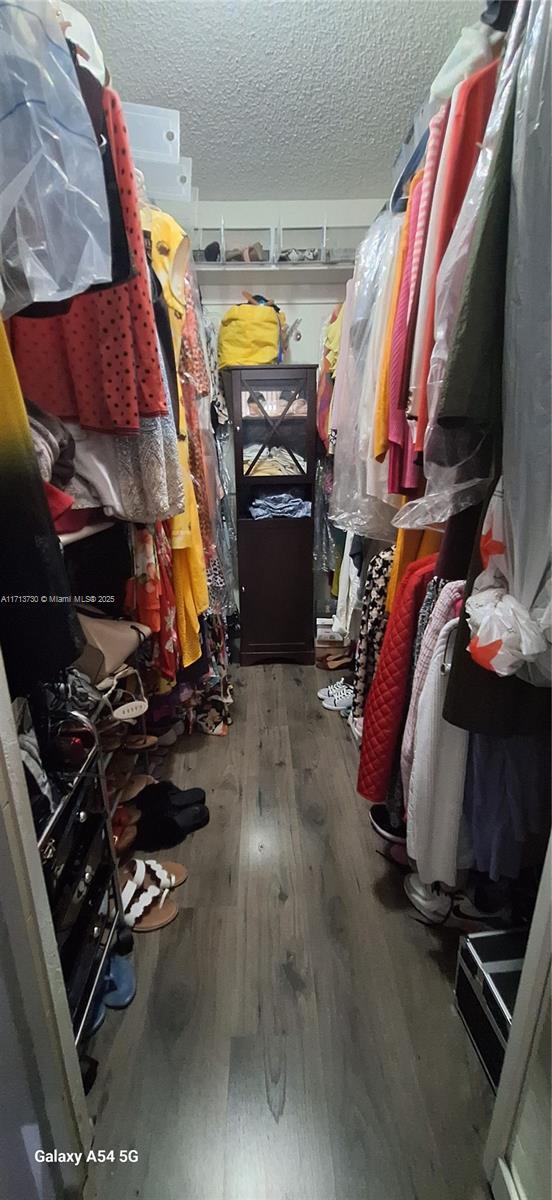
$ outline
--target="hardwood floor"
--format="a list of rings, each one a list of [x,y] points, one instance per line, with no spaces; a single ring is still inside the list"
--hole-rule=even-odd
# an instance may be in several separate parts
[[[110,1012],[92,1050],[100,1060],[98,1079],[89,1099],[99,1149],[138,1149],[138,1165],[98,1165],[94,1193],[101,1200],[484,1200],[488,1195],[480,1165],[491,1108],[491,1093],[453,1006],[452,982],[457,942],[453,932],[429,930],[416,922],[403,893],[401,873],[380,856],[365,804],[355,793],[358,752],[341,717],[322,709],[315,692],[328,678],[311,667],[269,666],[236,671],[235,723],[227,738],[184,739],[167,772],[180,785],[201,784],[207,790],[212,823],[171,855],[187,862],[191,878],[174,896],[183,908],[178,920],[159,934],[137,935],[138,995],[126,1013]]]

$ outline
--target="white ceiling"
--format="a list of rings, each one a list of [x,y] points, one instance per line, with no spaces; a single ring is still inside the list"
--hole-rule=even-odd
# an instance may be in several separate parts
[[[181,112],[182,152],[193,156],[193,178],[202,199],[266,199],[351,198],[386,195],[389,185],[391,163],[414,114],[437,71],[454,44],[462,26],[477,20],[485,0],[72,0],[91,20],[122,99],[176,108]]]

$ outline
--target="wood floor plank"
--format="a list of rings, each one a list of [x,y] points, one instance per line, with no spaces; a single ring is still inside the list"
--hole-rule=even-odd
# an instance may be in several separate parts
[[[276,723],[283,715],[281,686],[275,686],[273,669],[252,672],[248,692],[245,776],[243,793],[238,942],[239,996],[238,1033],[233,1043],[227,1136],[225,1200],[239,1200],[243,1160],[257,1164],[254,1173],[246,1177],[248,1190],[242,1194],[254,1200],[261,1195],[278,1196],[274,1165],[285,1154],[294,1188],[281,1191],[292,1200],[335,1200],[333,1173],[316,1002],[305,917],[308,886],[301,850],[301,836],[295,801],[288,725]],[[257,1134],[253,1156],[240,1100],[255,1109]]]
[[[109,1025],[119,1027],[107,1056],[102,1055],[102,1042],[97,1038],[94,1052],[102,1058],[102,1072],[91,1098],[98,1111],[97,1144],[118,1148],[136,1147],[140,1156],[139,1171],[120,1164],[110,1169],[108,1180],[102,1174],[101,1200],[126,1200],[127,1196],[148,1200],[181,1200],[186,1195],[201,1200],[223,1195],[224,1139],[221,1135],[226,1117],[235,958],[235,909],[184,909],[177,921],[165,930],[155,953],[148,934],[143,936],[151,945],[138,944],[139,993],[126,1014],[108,1014]]]
[[[211,809],[211,824],[169,855],[187,863],[191,879],[176,895],[183,910],[176,923],[158,934],[136,936],[139,994],[126,1013],[110,1013],[92,1048],[101,1065],[89,1105],[97,1120],[97,1145],[139,1149],[138,1168],[102,1168],[97,1193],[100,1200],[483,1200],[482,1150],[491,1108],[491,1093],[453,1007],[452,980],[457,940],[454,934],[418,925],[404,895],[400,872],[379,856],[366,805],[356,793],[358,751],[341,716],[322,710],[315,689],[328,683],[328,675],[311,668],[272,665],[236,671],[236,720],[227,738],[184,738],[167,766],[180,786],[204,786]]]
[[[337,756],[332,772],[334,740],[327,725],[340,719],[330,712],[320,725],[314,687],[304,723],[306,738],[299,729],[291,736],[297,779],[296,791],[304,825],[303,853],[313,867],[319,888],[310,899],[311,951],[316,962],[323,1012],[348,1011],[352,999],[356,1018],[342,1039],[337,1058],[342,1080],[351,1043],[356,1041],[357,1113],[366,1112],[364,1143],[367,1169],[374,1180],[374,1136],[401,1179],[394,1180],[383,1160],[375,1194],[383,1200],[404,1194],[422,1196],[427,1200],[485,1196],[480,1173],[484,1131],[490,1116],[489,1090],[452,1005],[451,979],[436,968],[431,956],[437,935],[412,921],[402,888],[402,877],[375,853],[378,839],[367,833],[365,804],[350,786]],[[336,1140],[336,1177],[347,1195],[359,1184],[349,1177],[352,1159],[345,1121],[330,1120]],[[439,937],[449,943],[449,965],[453,964],[457,937],[445,930]],[[328,970],[327,944],[337,940],[341,954]],[[316,770],[312,770],[312,729],[320,731]],[[335,1047],[337,1034],[329,1021],[324,1047]],[[334,995],[340,967],[345,976],[341,997]],[[370,1119],[370,1103],[378,1095],[378,1117]],[[343,743],[346,755],[355,765],[353,745]],[[329,1093],[334,1099],[338,1091],[329,1079]],[[362,1140],[357,1129],[353,1130],[356,1148]],[[473,1117],[468,1129],[463,1125],[468,1111]],[[342,740],[342,721],[335,739]],[[351,1084],[343,1081],[344,1094]]]
[[[312,1072],[305,1060],[305,1042],[295,1033],[269,1033],[265,1030],[260,1036],[235,1038],[232,1043],[226,1136],[226,1163],[224,1200],[337,1200],[327,1128],[326,1102],[323,1090],[312,1086]]]
[[[207,837],[202,830],[193,840],[193,866],[187,887],[187,903],[193,905],[206,903],[217,907],[237,904],[239,851],[241,822],[241,795],[245,746],[245,727],[243,721],[239,721],[226,737],[196,735],[188,740],[192,743],[190,749],[185,738],[167,763],[166,776],[183,789],[202,787],[206,792],[206,801],[210,810],[211,819]],[[191,843],[187,840],[182,847],[182,860],[186,862]]]

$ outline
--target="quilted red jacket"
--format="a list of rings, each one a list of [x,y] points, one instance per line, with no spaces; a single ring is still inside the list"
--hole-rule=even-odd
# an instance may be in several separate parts
[[[437,555],[430,555],[409,565],[398,588],[387,625],[375,676],[365,704],[362,742],[357,787],[360,794],[372,803],[383,803],[386,797],[407,709],[412,653],[419,611],[430,580],[435,573]]]

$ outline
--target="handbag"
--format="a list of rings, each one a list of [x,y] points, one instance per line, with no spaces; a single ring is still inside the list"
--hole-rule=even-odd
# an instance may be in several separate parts
[[[87,642],[79,658],[73,665],[90,679],[92,683],[97,684],[115,672],[135,653],[142,642],[151,636],[151,630],[145,625],[128,621],[94,617],[79,611],[78,618]]]
[[[233,366],[256,365],[268,365],[281,362],[283,357],[283,335],[286,324],[285,314],[270,301],[266,301],[263,297],[251,297],[246,303],[234,305],[223,316],[219,330],[218,347],[219,369]]]

